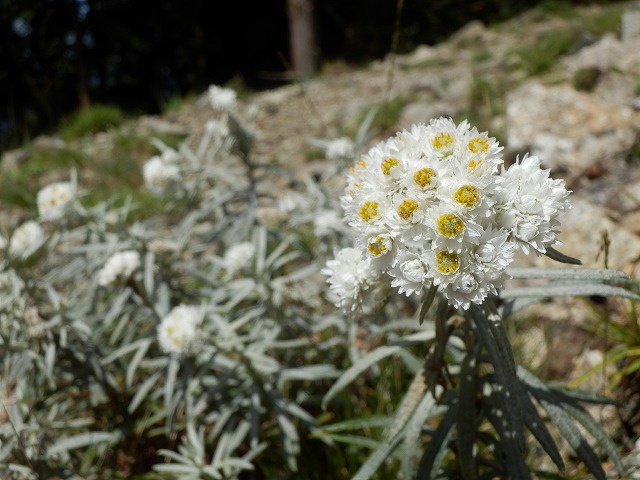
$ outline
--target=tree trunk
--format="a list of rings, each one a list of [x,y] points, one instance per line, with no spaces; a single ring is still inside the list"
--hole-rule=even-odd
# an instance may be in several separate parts
[[[316,72],[318,64],[318,49],[316,37],[313,0],[287,0],[287,9],[289,25],[289,36],[290,50],[293,72],[298,78],[306,78],[311,76]]]

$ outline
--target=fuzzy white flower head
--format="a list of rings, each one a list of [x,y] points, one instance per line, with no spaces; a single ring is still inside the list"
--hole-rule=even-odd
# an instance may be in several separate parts
[[[46,236],[44,231],[42,228],[36,221],[30,220],[19,226],[13,233],[9,242],[9,254],[14,257],[19,258],[23,260],[26,259],[38,250],[43,245],[46,240]]]
[[[314,232],[317,237],[322,237],[327,236],[333,233],[342,231],[344,229],[344,225],[341,218],[340,218],[335,210],[323,210],[315,215],[313,220],[314,228]]]
[[[255,245],[251,242],[242,242],[229,247],[223,256],[223,264],[228,273],[233,274],[248,268],[251,265],[255,255]]]
[[[346,311],[354,311],[358,309],[362,302],[365,293],[375,282],[378,276],[372,267],[370,258],[364,258],[361,251],[359,249],[347,247],[336,252],[334,259],[328,261],[325,268],[320,272],[328,276],[328,282],[330,285],[330,292],[333,294],[336,305]]]
[[[199,326],[202,320],[203,314],[201,309],[195,306],[179,305],[171,310],[162,320],[158,327],[157,331],[158,341],[162,350],[166,353],[171,354],[186,354],[192,349],[199,334]]]
[[[137,251],[129,250],[114,253],[107,261],[103,267],[98,273],[98,285],[105,286],[111,285],[128,280],[141,265],[139,253]]]
[[[211,85],[208,90],[208,96],[210,104],[215,110],[230,111],[234,109],[236,102],[236,92],[232,89],[220,87],[216,85]]]
[[[169,163],[159,156],[154,156],[143,165],[143,177],[146,188],[156,195],[161,196],[169,192],[173,186],[181,180],[181,176],[178,166],[173,163]]]
[[[354,144],[348,137],[342,137],[331,141],[327,143],[326,148],[325,155],[328,160],[336,161],[339,160],[347,160],[353,158],[354,152]]]
[[[37,206],[40,218],[44,221],[53,221],[58,220],[64,216],[76,196],[75,186],[69,182],[57,182],[48,185],[41,189],[37,195]]]
[[[561,212],[570,207],[568,197],[570,192],[566,190],[564,181],[551,179],[549,170],[542,170],[540,158],[533,156],[526,156],[501,173],[503,180],[501,186],[498,222],[502,227],[511,232],[512,238],[527,255],[530,248],[543,254],[547,247],[558,243],[556,230],[559,225],[558,217]]]

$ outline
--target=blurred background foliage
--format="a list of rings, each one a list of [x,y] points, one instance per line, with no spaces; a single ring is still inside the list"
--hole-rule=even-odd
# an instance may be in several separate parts
[[[290,67],[287,0],[245,0],[241,2],[216,0],[0,0],[0,151],[23,144],[38,134],[55,129],[70,113],[97,103],[116,105],[128,114],[157,113],[169,109],[176,100],[203,90],[210,84],[230,84],[254,90],[275,87],[292,80],[287,71]],[[389,53],[399,0],[315,0],[313,5],[317,36],[317,51],[320,61],[340,60],[357,65]],[[433,44],[439,42],[471,20],[479,19],[489,24],[510,17],[530,7],[543,5],[551,10],[573,5],[595,2],[558,0],[403,0],[397,49],[399,53],[408,52],[420,44]]]

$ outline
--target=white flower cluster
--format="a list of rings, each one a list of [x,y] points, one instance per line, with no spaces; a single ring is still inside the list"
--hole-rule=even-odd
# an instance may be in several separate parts
[[[182,354],[187,353],[194,343],[198,335],[198,328],[202,318],[202,312],[200,308],[186,305],[179,305],[171,310],[162,320],[158,327],[157,335],[160,346],[165,353],[174,354]]]
[[[208,96],[210,104],[215,110],[228,111],[232,111],[235,106],[237,96],[235,90],[214,85],[210,85],[208,89]]]
[[[141,265],[139,252],[132,250],[128,250],[114,253],[107,261],[103,267],[98,273],[98,284],[101,286],[107,286],[128,280]]]
[[[167,150],[160,156],[155,156],[149,159],[143,166],[143,178],[146,188],[154,194],[158,196],[163,196],[170,192],[176,184],[182,180],[181,174],[178,166],[175,162],[179,159],[179,155],[174,150]]]
[[[45,233],[40,224],[33,220],[28,220],[15,229],[9,241],[9,254],[13,257],[25,260],[37,251],[45,242],[47,238]]]
[[[222,264],[229,274],[234,274],[250,267],[255,257],[255,245],[251,242],[243,242],[230,246],[225,253],[222,262]]]
[[[354,144],[348,137],[342,137],[331,141],[327,143],[325,155],[327,159],[332,161],[352,159],[354,154]]]
[[[416,125],[375,146],[355,164],[348,175],[348,185],[341,201],[347,222],[355,231],[355,247],[340,251],[324,270],[339,307],[356,310],[364,292],[387,277],[400,293],[417,294],[434,284],[454,307],[466,309],[473,303],[480,303],[500,287],[517,248],[544,253],[547,247],[557,243],[558,213],[569,207],[564,181],[551,179],[548,170],[541,170],[538,157],[526,156],[508,169],[502,167],[501,148],[496,140],[472,127],[465,120],[457,126],[451,119],[439,118],[427,124]]]
[[[53,221],[61,219],[65,214],[76,196],[75,186],[70,182],[57,182],[48,185],[40,190],[37,195],[37,206],[40,217],[43,221]]]

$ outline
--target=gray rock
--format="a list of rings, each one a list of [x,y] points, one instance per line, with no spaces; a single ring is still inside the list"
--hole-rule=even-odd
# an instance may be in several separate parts
[[[527,151],[540,157],[546,167],[565,169],[574,174],[606,159],[608,168],[612,168],[614,160],[633,145],[636,135],[635,131],[640,122],[640,117],[632,108],[622,105],[610,103],[583,92],[578,92],[566,85],[546,86],[536,81],[530,81],[507,95],[507,142],[510,148],[517,151]]]
[[[640,37],[640,10],[634,10],[629,10],[624,12],[621,19],[621,36],[622,42],[633,38]]]
[[[29,156],[27,151],[23,149],[16,149],[3,152],[2,157],[0,161],[0,165],[3,170],[10,170],[18,168]]]
[[[580,69],[594,67],[600,69],[601,71],[614,70],[636,75],[640,75],[640,37],[634,37],[624,41],[620,41],[613,34],[608,34],[597,42],[580,50],[575,54],[564,58],[561,63],[566,67],[569,72],[574,72]]]

